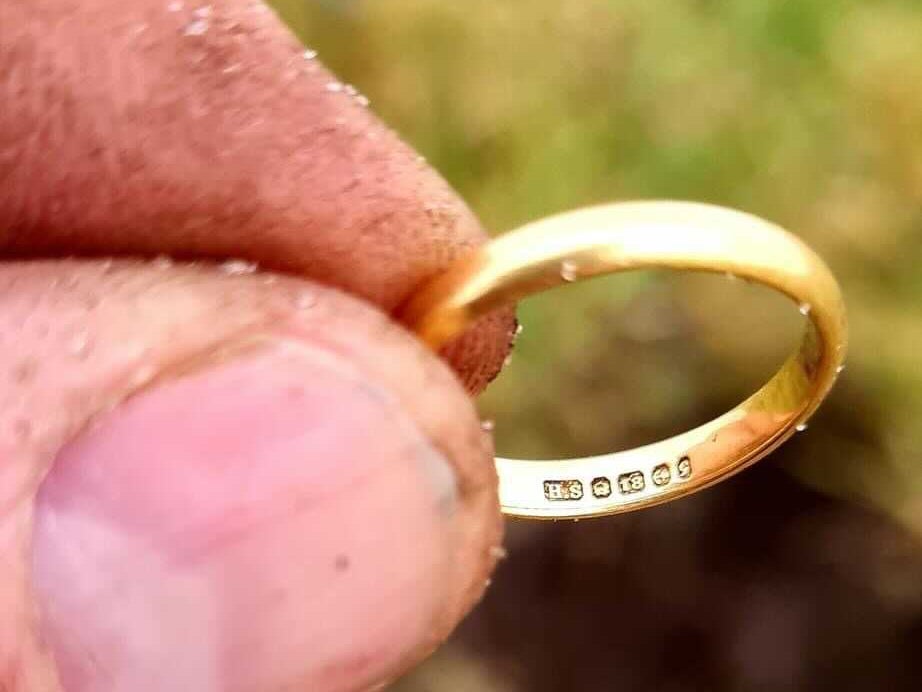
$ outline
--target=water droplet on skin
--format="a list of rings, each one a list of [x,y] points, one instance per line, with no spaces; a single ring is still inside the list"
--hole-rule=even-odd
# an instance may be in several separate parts
[[[510,365],[512,361],[512,355],[510,354],[504,359],[503,363],[503,367],[506,367]]]
[[[801,303],[799,306],[799,310],[800,314],[806,316],[810,314],[812,307],[809,303]]]
[[[808,429],[808,424],[804,423],[800,423],[795,426],[795,430],[798,432],[803,432]]]
[[[239,259],[232,259],[224,262],[220,265],[220,270],[226,275],[233,276],[252,274],[259,270],[258,263]]]
[[[517,324],[514,334],[516,337],[520,336],[523,332],[525,327],[521,324]]]
[[[370,104],[370,100],[365,96],[361,94],[356,95],[356,100],[359,105],[363,107],[368,107]]]
[[[845,369],[846,368],[845,364],[841,364],[836,368],[836,372],[837,374],[841,374]]]
[[[560,275],[563,280],[567,282],[574,282],[577,278],[577,271],[578,267],[574,261],[566,260],[561,264]]]
[[[492,579],[486,579],[484,583],[484,587],[487,588],[489,588],[492,584]]]
[[[135,386],[141,386],[146,384],[152,380],[157,370],[151,365],[145,365],[138,368],[131,376],[131,383]]]
[[[167,6],[167,11],[172,12],[178,12],[182,10],[184,6],[183,2],[177,1],[173,1],[175,2],[170,2]]]
[[[489,551],[491,557],[497,560],[501,560],[505,559],[508,555],[507,550],[502,546],[492,546]]]
[[[338,82],[330,82],[325,85],[325,89],[329,92],[333,93],[337,93],[343,91],[343,85]]]
[[[205,5],[198,8],[193,11],[193,15],[199,18],[206,18],[210,16],[212,11],[212,5]]]
[[[200,36],[206,33],[209,27],[209,23],[206,19],[200,18],[189,23],[185,28],[183,32],[185,36]]]
[[[416,159],[417,162],[420,163],[425,163],[427,160],[425,156],[419,155],[418,155]]]
[[[160,254],[162,255],[158,255],[151,260],[151,266],[157,269],[162,270],[170,269],[173,265],[173,260],[168,256]]]
[[[318,53],[316,50],[308,49],[303,52],[302,55],[305,60],[313,60],[317,57]]]
[[[345,84],[343,87],[344,92],[349,95],[355,96],[359,93],[357,89],[352,85],[350,84]]]
[[[317,303],[317,297],[312,292],[306,291],[301,291],[295,298],[295,304],[298,309],[308,309],[314,307]]]
[[[72,355],[80,357],[86,356],[89,351],[89,338],[87,332],[81,332],[72,337],[68,344],[68,349]]]
[[[272,285],[276,283],[278,279],[276,276],[268,275],[263,278],[262,283],[266,285]]]
[[[481,422],[481,426],[482,430],[489,432],[494,430],[495,424],[493,420],[487,419]]]
[[[301,291],[295,299],[295,305],[302,310],[307,310],[313,307],[317,304],[317,297],[309,291]]]

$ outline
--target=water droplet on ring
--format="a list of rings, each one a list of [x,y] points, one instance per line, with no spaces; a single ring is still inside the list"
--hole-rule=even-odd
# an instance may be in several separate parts
[[[810,303],[803,302],[799,306],[799,310],[800,314],[806,316],[811,313],[812,307]]]
[[[563,280],[567,282],[574,282],[578,277],[577,272],[578,268],[577,264],[571,260],[566,260],[561,263],[560,275]]]

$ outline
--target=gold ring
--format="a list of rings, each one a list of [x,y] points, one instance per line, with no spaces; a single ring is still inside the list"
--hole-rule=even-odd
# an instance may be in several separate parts
[[[799,239],[773,224],[748,214],[709,205],[666,201],[619,203],[577,210],[540,220],[501,236],[459,261],[413,296],[403,311],[403,319],[430,348],[437,349],[459,335],[477,318],[526,296],[565,283],[602,274],[638,269],[665,268],[729,274],[774,288],[795,301],[808,320],[801,346],[762,388],[731,411],[695,429],[644,447],[598,456],[561,460],[496,459],[503,512],[516,516],[543,518],[587,517],[629,511],[675,499],[716,483],[768,454],[800,428],[829,392],[845,360],[847,332],[844,305],[838,284],[825,263]]]

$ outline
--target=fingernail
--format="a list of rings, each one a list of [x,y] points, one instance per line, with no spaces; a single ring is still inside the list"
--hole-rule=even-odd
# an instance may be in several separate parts
[[[452,467],[388,394],[365,381],[335,354],[296,342],[276,341],[236,352],[232,359],[167,380],[123,403],[62,450],[42,487],[37,504],[34,540],[34,578],[44,638],[52,648],[64,690],[189,690],[355,689],[392,676],[402,661],[424,642],[445,598],[453,551],[453,510],[457,492]]]

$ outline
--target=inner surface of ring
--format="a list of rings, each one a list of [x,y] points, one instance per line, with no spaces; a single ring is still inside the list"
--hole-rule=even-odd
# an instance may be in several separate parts
[[[526,461],[497,458],[503,504],[510,512],[533,516],[571,516],[578,508],[578,516],[627,511],[637,506],[666,501],[695,489],[705,487],[759,459],[789,436],[804,413],[812,385],[808,372],[816,370],[815,351],[810,344],[814,338],[807,336],[799,352],[789,359],[770,381],[752,397],[727,413],[692,430],[652,444],[619,452],[576,459]]]
[[[539,221],[497,239],[424,288],[407,307],[405,320],[435,349],[459,333],[476,317],[530,294],[577,279],[634,269],[661,268],[728,273],[774,288],[798,303],[810,318],[799,348],[759,391],[731,411],[695,429],[650,445],[605,455],[565,460],[527,460],[497,459],[502,509],[512,515],[553,518],[589,516],[625,511],[663,502],[707,486],[764,456],[791,435],[815,409],[834,382],[845,354],[844,310],[838,286],[825,264],[804,244],[780,228],[752,216],[712,206],[671,202],[615,204],[581,210]]]

